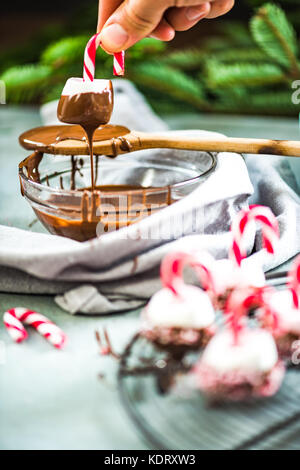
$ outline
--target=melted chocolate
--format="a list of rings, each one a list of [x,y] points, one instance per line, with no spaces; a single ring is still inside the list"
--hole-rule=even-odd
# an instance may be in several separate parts
[[[134,192],[139,195],[134,197],[141,200],[146,198],[147,189],[143,190],[139,187],[131,186],[112,185],[110,186],[95,186],[93,193],[90,188],[81,189],[82,195],[80,202],[76,196],[73,200],[68,197],[68,205],[62,201],[61,195],[52,195],[49,202],[57,207],[57,213],[59,212],[60,216],[54,215],[43,211],[36,207],[34,209],[37,216],[42,223],[51,233],[71,238],[80,241],[86,241],[102,234],[128,226],[148,216],[151,210],[150,204],[145,203],[138,214],[133,204]],[[166,199],[162,197],[160,203],[152,210],[152,214],[164,207],[168,206]],[[122,191],[126,191],[127,197],[125,201],[116,199],[116,196]],[[104,205],[112,206],[112,210],[105,211],[101,202],[101,197],[106,193]],[[127,193],[130,188],[133,193]],[[111,194],[111,202],[108,201]]]
[[[38,127],[25,132],[18,138],[21,146],[29,150],[39,150],[43,152],[51,151],[58,142],[68,140],[73,140],[85,143],[87,142],[85,131],[78,125],[56,125],[52,126],[48,126]],[[129,129],[123,126],[113,125],[104,125],[97,128],[94,133],[93,141],[97,142],[111,139],[126,135],[130,132]]]
[[[56,153],[52,150],[59,141],[67,140],[88,143],[91,163],[91,186],[83,189],[78,189],[82,195],[78,198],[78,192],[70,193],[67,199],[61,194],[50,194],[48,201],[51,206],[56,208],[56,214],[46,212],[36,205],[34,209],[39,219],[51,233],[71,238],[80,241],[91,239],[102,233],[128,226],[149,215],[151,209],[147,196],[149,189],[144,189],[139,186],[122,185],[96,186],[99,160],[96,155],[96,168],[94,177],[93,141],[113,140],[113,156],[117,155],[119,147],[122,151],[131,152],[131,144],[124,136],[131,132],[126,127],[107,125],[113,109],[113,91],[110,83],[110,88],[100,93],[83,93],[73,96],[62,96],[58,106],[58,116],[61,121],[72,125],[64,126],[46,126],[30,130],[21,135],[19,139],[21,145],[28,149],[35,149],[34,153],[24,160],[19,166],[31,181],[41,183],[39,169],[39,165],[43,157],[43,152]],[[70,143],[71,177],[70,190],[76,191],[76,174],[81,172],[83,165],[83,159],[74,155],[74,144]],[[167,194],[161,192],[155,200],[156,211],[172,203],[170,187]],[[61,190],[66,190],[63,178],[55,173],[51,175],[46,175],[43,180],[50,187],[50,176],[59,176],[59,185]],[[105,204],[113,208],[105,212],[101,203],[101,198],[105,192]],[[134,207],[134,203],[141,203],[142,207],[138,215]],[[115,197],[123,192],[128,198],[119,198]],[[21,189],[23,195],[22,182]]]
[[[100,93],[80,93],[75,95],[61,96],[58,106],[57,115],[60,121],[70,124],[77,124],[82,127],[86,135],[90,153],[91,171],[91,184],[92,192],[94,189],[95,181],[94,177],[93,146],[93,139],[95,131],[100,125],[104,125],[109,122],[113,109],[113,90],[111,80],[109,83],[109,88],[104,90]]]
[[[77,124],[81,126],[85,129],[95,129],[100,125],[107,124],[110,120],[113,109],[113,91],[112,84],[110,81],[110,88],[104,90],[100,93],[80,93],[75,95],[65,96],[62,95],[58,104],[57,115],[60,121],[70,124]]]

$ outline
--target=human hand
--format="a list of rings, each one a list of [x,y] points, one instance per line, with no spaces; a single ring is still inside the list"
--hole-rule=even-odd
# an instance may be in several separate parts
[[[118,0],[99,0],[99,15],[97,32],[101,31],[100,38],[102,47],[108,52],[112,53],[124,50],[143,38],[149,36],[165,41],[173,40],[176,31],[184,31],[189,29],[199,22],[202,18],[215,18],[228,12],[234,5],[234,0]]]

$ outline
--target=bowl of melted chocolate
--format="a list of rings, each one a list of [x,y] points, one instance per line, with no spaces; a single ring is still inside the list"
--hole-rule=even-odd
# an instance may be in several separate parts
[[[27,199],[38,218],[50,233],[81,241],[85,241],[112,231],[121,229],[152,215],[181,199],[193,191],[213,170],[216,164],[215,156],[204,152],[165,149],[145,150],[119,155],[114,158],[112,156],[89,154],[86,134],[79,125],[42,126],[26,132],[20,136],[20,144],[33,152],[19,164],[19,174],[22,194]],[[111,139],[128,134],[129,130],[121,126],[104,125],[96,129],[93,136],[94,142]],[[64,154],[60,155],[60,143],[63,143]]]
[[[19,174],[22,193],[31,205],[38,218],[51,233],[81,241],[85,241],[112,231],[122,229],[145,218],[150,216],[172,204],[191,192],[215,167],[216,161],[214,156],[203,152],[188,152],[168,149],[158,150],[151,148],[152,140],[146,150],[140,150],[141,138],[125,127],[108,124],[113,110],[114,98],[111,81],[98,79],[87,81],[80,78],[69,78],[66,83],[59,102],[57,112],[58,117],[65,125],[40,127],[26,132],[20,136],[20,145],[34,152],[19,164]],[[138,145],[135,150],[132,142]]]

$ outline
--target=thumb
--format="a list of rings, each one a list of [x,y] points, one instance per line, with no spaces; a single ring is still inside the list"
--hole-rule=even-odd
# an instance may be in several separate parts
[[[158,25],[162,19],[165,10],[173,4],[172,0],[156,0],[152,1],[146,0],[125,0],[107,21],[104,26],[100,35],[101,46],[108,52],[113,53],[126,49],[141,39],[149,35]]]

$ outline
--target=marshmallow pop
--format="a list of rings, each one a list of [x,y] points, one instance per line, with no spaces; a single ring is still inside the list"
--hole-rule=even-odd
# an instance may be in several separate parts
[[[210,289],[209,293],[216,308],[224,308],[225,303],[228,296],[233,289],[246,287],[261,288],[265,285],[265,276],[262,267],[258,264],[253,264],[245,263],[245,258],[248,256],[245,248],[245,236],[248,230],[256,222],[260,222],[262,229],[263,245],[267,252],[273,254],[275,249],[276,243],[279,237],[279,233],[278,222],[270,209],[266,207],[257,205],[253,205],[247,210],[240,211],[233,223],[231,229],[233,240],[228,259],[216,260],[212,268],[214,280],[214,290]]]
[[[184,284],[183,276],[183,270],[186,265],[195,266],[195,258],[191,254],[184,252],[178,252],[167,255],[163,260],[161,266],[161,280],[163,288],[154,294],[142,314],[143,321],[141,334],[161,348],[167,349],[174,354],[184,352],[190,349],[198,349],[204,346],[208,342],[215,332],[215,313],[209,297],[203,290],[196,286]],[[197,269],[201,269],[203,282],[204,286],[211,282],[210,279],[211,275],[207,266],[204,254],[202,264],[200,260],[200,255],[197,256]]]
[[[299,347],[300,333],[300,314],[299,303],[300,281],[300,256],[298,256],[295,261],[288,277],[289,279],[287,288],[283,290],[277,290],[273,289],[266,292],[264,296],[264,304],[262,308],[258,313],[258,317],[262,320],[264,326],[271,327],[275,338],[280,356],[285,359],[291,360],[296,347]],[[274,329],[272,321],[272,314],[276,316],[278,320],[278,327]]]
[[[262,297],[247,288],[233,291],[227,300],[225,314],[227,325],[211,339],[193,370],[196,386],[200,390],[212,401],[238,401],[261,397],[268,397],[274,395],[279,389],[283,379],[285,371],[283,362],[279,360],[276,344],[271,333],[264,329],[255,327],[250,328],[247,323],[247,313],[253,306],[257,307]]]

